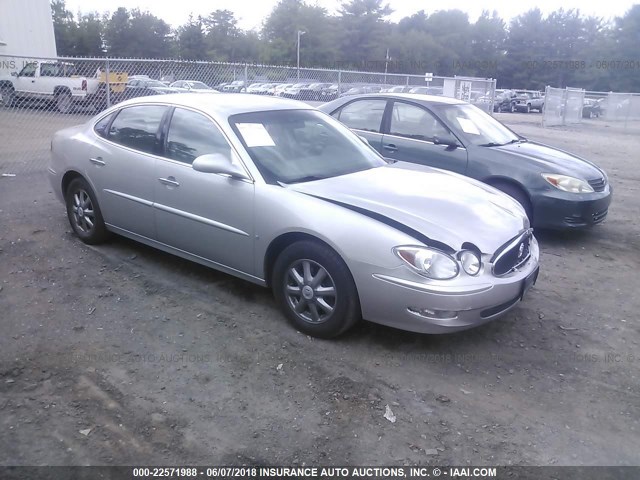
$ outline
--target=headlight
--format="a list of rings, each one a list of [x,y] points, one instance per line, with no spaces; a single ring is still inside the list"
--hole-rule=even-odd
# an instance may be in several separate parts
[[[475,252],[469,250],[465,250],[457,254],[463,269],[467,274],[473,276],[477,275],[480,271],[481,267],[481,261],[479,257]]]
[[[561,190],[572,193],[590,193],[594,192],[593,188],[585,181],[580,179],[564,175],[543,173],[542,176],[548,183]]]
[[[450,255],[435,249],[424,247],[396,247],[393,251],[411,267],[419,273],[429,278],[439,280],[446,280],[451,279],[457,276],[459,272],[458,263]]]

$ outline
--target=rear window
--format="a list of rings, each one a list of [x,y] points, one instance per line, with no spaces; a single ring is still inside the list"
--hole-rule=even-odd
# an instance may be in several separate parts
[[[146,153],[159,154],[159,143],[156,135],[167,107],[155,105],[141,105],[139,106],[127,107],[120,110],[110,127],[108,133],[108,139],[119,144]]]

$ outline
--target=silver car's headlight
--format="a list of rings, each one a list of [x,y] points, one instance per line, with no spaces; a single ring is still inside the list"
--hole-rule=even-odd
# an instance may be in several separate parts
[[[542,176],[548,183],[561,190],[572,193],[590,193],[594,192],[593,188],[585,181],[577,178],[559,174],[555,174],[543,173]]]
[[[477,275],[480,271],[482,263],[480,258],[475,252],[468,250],[462,250],[458,255],[461,264],[464,271],[469,275],[473,276]]]
[[[459,272],[458,264],[453,257],[439,250],[425,247],[402,246],[394,248],[394,252],[411,267],[419,273],[429,278],[439,280],[446,280],[451,279],[457,276]]]

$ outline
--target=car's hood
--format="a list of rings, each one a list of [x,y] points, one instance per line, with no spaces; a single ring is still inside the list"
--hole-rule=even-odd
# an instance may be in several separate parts
[[[495,150],[518,156],[524,157],[539,166],[541,173],[559,173],[576,177],[581,179],[590,180],[599,179],[603,177],[603,172],[591,162],[561,150],[546,145],[533,142],[524,142],[506,145],[498,147],[487,147]]]
[[[415,164],[399,162],[395,164],[331,178],[296,184],[290,184],[288,188],[322,199],[356,209],[364,214],[369,214],[381,221],[388,220],[391,225],[396,222],[457,250],[462,248],[463,243],[470,242],[477,246],[483,253],[491,253],[529,226],[524,211],[514,200],[502,193],[481,183],[456,174]]]

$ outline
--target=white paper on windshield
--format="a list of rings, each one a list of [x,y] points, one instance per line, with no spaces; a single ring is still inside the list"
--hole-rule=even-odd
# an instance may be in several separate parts
[[[456,119],[464,132],[468,134],[477,135],[481,134],[480,133],[476,125],[470,120],[466,118],[460,117],[456,117]]]
[[[262,123],[238,123],[237,127],[246,143],[248,147],[260,147],[275,146],[275,143]]]

